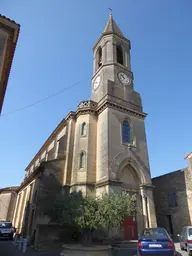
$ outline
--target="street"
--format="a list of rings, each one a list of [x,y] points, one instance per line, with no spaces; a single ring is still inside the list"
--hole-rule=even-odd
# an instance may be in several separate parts
[[[132,248],[127,249],[123,248],[120,248],[116,249],[114,252],[113,250],[113,255],[116,256],[136,256],[136,249]],[[181,251],[180,248],[179,243],[175,243],[176,250],[177,252],[177,256],[188,256],[188,253],[185,251]]]
[[[59,253],[48,253],[36,252],[29,248],[28,248],[26,253],[23,253],[16,248],[15,245],[13,245],[12,241],[1,240],[0,243],[0,255],[3,256],[19,256],[23,255],[30,256],[59,256]]]
[[[15,246],[14,246],[12,242],[4,240],[0,241],[0,255],[3,256],[19,256],[23,255],[23,253],[17,250]],[[118,248],[113,250],[113,256],[136,256],[136,249],[134,248]],[[35,252],[28,248],[26,253],[24,254],[27,256],[59,256],[59,254],[57,253],[49,253]],[[188,256],[188,253],[179,249],[179,244],[175,244],[177,250],[178,256]]]

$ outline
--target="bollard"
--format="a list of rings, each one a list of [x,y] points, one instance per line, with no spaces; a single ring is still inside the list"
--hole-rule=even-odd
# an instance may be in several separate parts
[[[15,235],[13,244],[16,246],[17,246],[18,240],[18,235]]]
[[[26,238],[24,239],[23,240],[23,247],[22,252],[25,253],[27,249],[27,238]]]
[[[19,247],[18,249],[21,250],[23,241],[23,238],[21,237],[20,236]]]

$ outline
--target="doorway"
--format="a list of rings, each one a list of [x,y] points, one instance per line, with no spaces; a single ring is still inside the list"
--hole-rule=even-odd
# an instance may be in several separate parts
[[[124,220],[123,224],[124,234],[124,240],[136,240],[137,238],[137,228],[136,217],[134,216],[129,216]]]
[[[171,215],[167,215],[168,222],[170,233],[171,234],[173,235],[173,227]]]

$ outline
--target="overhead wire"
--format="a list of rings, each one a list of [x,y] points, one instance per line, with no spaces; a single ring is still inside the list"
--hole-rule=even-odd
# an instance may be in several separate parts
[[[50,99],[51,98],[52,98],[58,95],[71,88],[78,85],[79,84],[84,80],[80,80],[82,81],[79,81],[59,91],[47,97],[33,103],[29,104],[25,106],[11,111],[3,114],[0,114],[0,117],[3,117],[11,114],[17,112],[21,111],[34,106]]]

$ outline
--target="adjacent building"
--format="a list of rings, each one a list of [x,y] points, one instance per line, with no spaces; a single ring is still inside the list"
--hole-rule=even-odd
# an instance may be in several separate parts
[[[4,188],[0,189],[0,220],[12,221],[13,219],[13,218],[15,207],[16,202],[17,198],[17,191],[19,187],[6,187],[8,188]]]
[[[181,169],[152,179],[153,185],[155,186],[154,195],[156,210],[157,222],[158,226],[164,227],[171,234],[176,238],[177,234],[179,234],[184,226],[192,225],[192,164],[191,166],[192,160],[192,152],[185,157],[188,161],[188,168]]]
[[[140,232],[143,227],[156,227],[156,218],[153,194],[153,188],[149,163],[144,120],[147,114],[143,112],[141,96],[134,88],[134,77],[131,69],[130,56],[130,51],[131,47],[130,42],[119,29],[111,14],[103,32],[93,47],[93,71],[91,100],[80,102],[75,112],[70,112],[61,122],[53,132],[26,168],[26,176],[19,190],[14,217],[14,224],[18,231],[30,235],[37,231],[38,225],[42,223],[48,223],[48,218],[44,215],[43,207],[53,202],[54,195],[62,191],[82,190],[83,194],[90,194],[94,196],[102,196],[103,193],[124,189],[137,195],[137,207],[143,210],[143,215],[134,216],[130,216],[126,223],[130,228],[124,227],[124,239],[132,239],[137,238],[137,232]]]
[[[13,59],[16,46],[19,34],[20,26],[20,25],[15,22],[4,16],[0,15],[0,114],[2,113],[1,112],[5,95],[9,76]]]

